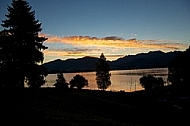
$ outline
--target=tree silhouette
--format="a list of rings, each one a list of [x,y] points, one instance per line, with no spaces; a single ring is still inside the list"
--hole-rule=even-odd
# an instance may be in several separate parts
[[[71,79],[70,83],[69,81],[70,85],[70,87],[72,90],[75,86],[77,89],[82,89],[83,87],[88,86],[88,80],[84,79],[86,78],[81,75],[78,74],[74,76],[73,79]]]
[[[22,0],[13,0],[11,4],[13,6],[8,6],[8,14],[4,15],[8,18],[6,20],[2,21],[1,25],[5,28],[0,33],[0,74],[3,79],[0,81],[5,82],[1,84],[1,86],[6,87],[24,87],[24,83],[25,79],[26,78],[28,85],[32,87],[38,87],[45,83],[44,77],[48,75],[47,74],[44,69],[39,63],[42,63],[44,59],[43,50],[47,49],[48,48],[43,45],[43,42],[48,39],[44,37],[39,37],[38,33],[42,30],[41,25],[41,23],[37,20],[35,20],[35,12],[31,11],[31,7],[26,1]],[[5,73],[12,73],[13,75],[11,80],[10,80]]]
[[[188,86],[190,83],[189,73],[190,71],[190,45],[186,50],[182,52],[175,58],[170,62],[168,69],[168,80],[171,84],[173,90],[172,91],[176,93],[178,92],[179,93],[186,93],[190,90],[188,90]]]
[[[102,53],[96,65],[96,80],[98,88],[104,90],[108,88],[111,84],[110,78],[111,74],[109,73],[110,69],[110,67],[107,61],[106,60],[106,59],[103,53]]]
[[[164,81],[162,77],[159,77],[157,78],[150,74],[146,74],[144,75],[139,79],[140,81],[140,85],[147,91],[149,91],[156,88],[163,87],[164,85]]]
[[[155,88],[163,87],[165,82],[164,81],[162,77],[157,77],[155,82],[154,87]]]
[[[47,69],[43,66],[35,64],[34,65],[30,65],[30,66],[31,67],[27,68],[26,75],[26,79],[25,81],[30,88],[38,88],[42,86],[44,83],[45,85],[46,80],[44,79],[46,75],[47,76],[48,74]]]
[[[58,89],[64,89],[64,90],[68,89],[68,83],[66,83],[66,81],[63,75],[63,73],[58,73],[57,76],[56,83],[53,85]]]

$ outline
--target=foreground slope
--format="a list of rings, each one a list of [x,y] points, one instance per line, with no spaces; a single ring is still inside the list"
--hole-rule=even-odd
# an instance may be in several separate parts
[[[26,89],[22,90],[13,90],[1,91],[1,122],[7,125],[11,124],[32,125],[60,126],[65,125],[115,125],[150,126],[161,125],[163,126],[171,124],[184,123],[184,119],[179,119],[184,116],[184,112],[175,108],[168,104],[162,104],[157,102],[157,98],[154,96],[149,96],[145,93],[115,92],[106,91],[84,90],[77,90],[61,91],[54,88],[41,88],[43,89],[33,90]]]

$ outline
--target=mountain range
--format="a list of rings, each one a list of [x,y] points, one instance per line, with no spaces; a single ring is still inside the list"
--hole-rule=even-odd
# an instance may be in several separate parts
[[[126,55],[125,57],[112,61],[106,61],[109,63],[111,71],[112,70],[120,70],[135,69],[154,68],[163,68],[168,67],[168,66],[172,59],[176,57],[180,52],[180,51],[167,52],[167,53],[160,51],[151,51],[147,53],[141,53],[134,55]],[[95,71],[96,63],[97,62],[99,58],[91,57],[82,57],[84,58],[73,59],[69,59],[65,60],[57,59],[43,64],[47,69],[49,74],[50,73],[67,72],[78,72]]]

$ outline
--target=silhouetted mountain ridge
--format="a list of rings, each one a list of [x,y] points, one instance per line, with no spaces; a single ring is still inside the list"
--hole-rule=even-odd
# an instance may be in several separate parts
[[[131,69],[148,68],[159,68],[168,67],[169,64],[171,60],[177,56],[180,52],[180,51],[169,52],[165,53],[161,51],[151,51],[147,53],[141,53],[134,55],[126,55],[125,57],[112,61],[108,61],[110,65],[111,70]],[[48,62],[43,64],[48,70],[49,73],[65,72],[76,72],[89,71],[93,71],[95,70],[96,62],[97,62],[99,58],[91,57],[88,56],[86,57],[75,59],[69,59],[65,60],[57,59],[53,61]]]
[[[91,57],[82,57],[84,58],[73,59],[69,59],[65,60],[57,59],[53,61],[48,62],[43,64],[48,70],[49,73],[56,73],[61,71],[64,72],[74,72],[89,71],[93,71],[96,63],[98,59],[99,58]]]
[[[112,61],[111,66],[112,69],[128,69],[145,68],[155,68],[168,67],[169,64],[172,59],[178,55],[180,51],[169,52],[165,53],[161,51],[151,51],[147,53],[141,53],[134,55],[129,55],[122,58],[120,58],[114,61]]]

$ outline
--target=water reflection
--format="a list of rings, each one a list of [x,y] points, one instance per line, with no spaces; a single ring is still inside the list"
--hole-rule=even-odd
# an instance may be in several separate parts
[[[151,74],[156,77],[162,77],[165,82],[167,79],[168,68],[152,68],[150,69],[144,69],[126,70],[120,70],[110,71],[111,75],[111,86],[106,90],[119,91],[123,91],[128,92],[140,90],[144,90],[139,83],[139,79],[145,74]],[[95,72],[82,72],[78,73],[63,73],[66,80],[68,82],[77,74],[79,74],[83,76],[87,79],[89,83],[89,87],[84,87],[87,89],[98,90],[95,78],[96,78]],[[47,83],[42,87],[53,87],[53,85],[56,81],[57,75],[55,74],[49,74],[46,78]]]

